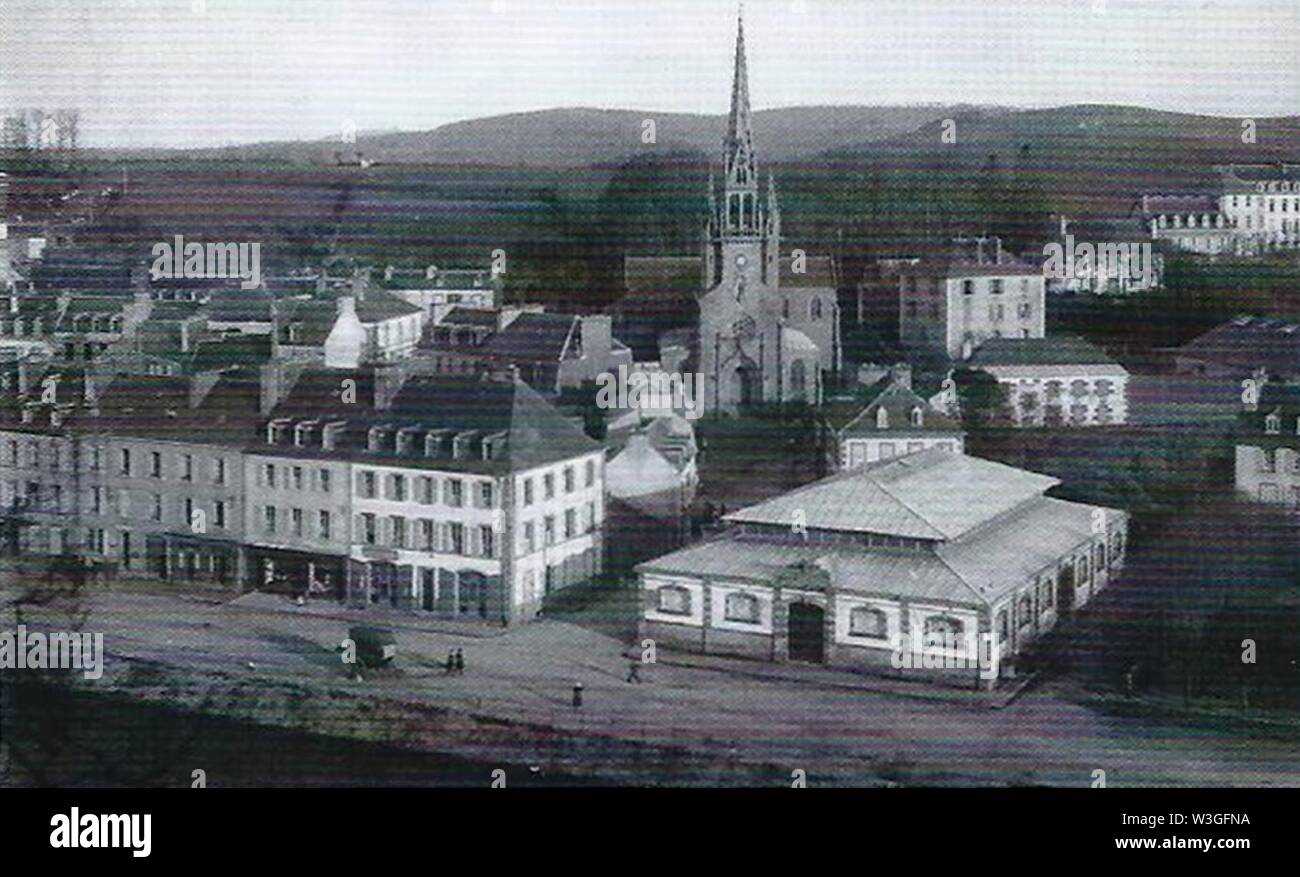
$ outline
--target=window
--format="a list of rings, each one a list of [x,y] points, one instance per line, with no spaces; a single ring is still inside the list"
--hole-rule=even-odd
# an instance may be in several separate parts
[[[876,420],[876,425],[877,429],[887,429],[889,426],[889,418],[887,410],[883,407],[877,409]]]
[[[813,321],[819,321],[822,317],[822,303],[820,298],[814,296],[810,303],[810,319]]]
[[[528,522],[524,524],[523,535],[524,553],[530,553],[536,549],[535,530],[534,522]]]
[[[555,494],[555,482],[553,473],[546,473],[543,477],[543,489],[544,499],[548,500],[553,498]]]
[[[532,478],[528,478],[524,480],[523,489],[523,499],[525,507],[533,504],[534,498],[534,487]]]
[[[464,497],[463,496],[464,485],[461,479],[448,479],[446,483],[446,499],[448,505],[458,508],[463,506]]]
[[[743,593],[731,593],[726,596],[724,606],[724,618],[728,621],[752,624],[760,624],[760,604],[758,599],[752,595]]]
[[[390,517],[390,530],[392,538],[392,546],[398,548],[407,548],[406,531],[406,519],[398,515],[394,515]]]
[[[679,586],[666,586],[658,589],[657,596],[658,611],[665,614],[684,615],[689,615],[692,610],[691,592],[687,589]]]
[[[1019,602],[1019,614],[1020,626],[1023,627],[1031,625],[1034,618],[1033,600],[1030,594],[1021,595]]]
[[[563,471],[564,489],[566,493],[572,493],[575,488],[575,474],[572,466],[567,466]]]
[[[223,528],[226,526],[226,505],[224,501],[218,500],[214,502],[214,527]]]
[[[293,466],[291,470],[292,477],[293,489],[301,491],[303,488],[303,468],[300,466]]]
[[[422,519],[420,522],[420,543],[422,550],[429,551],[436,551],[435,534],[436,530],[434,521],[429,519]]]
[[[998,613],[997,623],[998,621],[998,642],[1001,643],[1006,641],[1009,637],[1010,632],[1008,611],[1003,610]]]
[[[490,509],[494,507],[494,495],[493,484],[490,482],[481,482],[479,485],[479,493],[480,507]]]
[[[1045,611],[1054,607],[1055,603],[1055,591],[1054,584],[1051,578],[1044,578],[1040,584],[1040,605]]]
[[[913,408],[910,414],[911,425],[915,427],[921,427],[923,424],[923,413],[920,406]]]
[[[332,524],[330,511],[326,510],[321,510],[318,514],[318,527],[319,535],[322,540],[327,540],[331,538],[331,532]]]
[[[975,285],[973,280],[962,280],[962,293],[966,296],[973,296],[975,289]]]
[[[161,454],[158,452],[151,452],[150,457],[150,476],[154,478],[160,478],[162,475]]]
[[[406,501],[406,480],[405,476],[399,474],[395,474],[390,477],[389,486],[389,498],[396,501]]]
[[[959,619],[945,615],[928,616],[924,623],[924,635],[927,639],[933,636],[948,639],[960,637],[965,626]]]
[[[585,487],[592,487],[595,480],[595,462],[592,460],[588,460],[585,465]]]
[[[91,449],[91,455],[89,468],[93,471],[100,471],[102,464],[102,449],[97,446]]]
[[[319,477],[319,483],[321,492],[327,493],[331,492],[331,471],[325,468],[321,468],[318,473]]]
[[[152,511],[151,516],[153,521],[159,522],[163,520],[163,497],[159,494],[152,494]]]
[[[999,295],[1003,293],[1003,280],[999,278],[990,279],[990,292],[995,295]]]
[[[224,485],[226,482],[226,462],[224,458],[217,458],[214,462],[214,483],[218,485]]]
[[[577,535],[576,510],[572,509],[568,509],[565,513],[564,518],[564,538],[568,539]]]
[[[193,481],[193,456],[186,454],[182,456],[182,473],[181,478],[185,481]]]
[[[267,533],[273,534],[276,532],[277,520],[277,509],[271,505],[264,508],[264,528]]]
[[[555,544],[555,516],[547,516],[544,520],[544,544],[550,546]]]
[[[884,611],[873,607],[861,606],[851,609],[849,631],[850,635],[882,640],[888,637],[888,616]]]
[[[448,525],[448,530],[451,553],[459,555],[465,554],[464,533],[464,528],[462,524],[458,523],[453,523]]]
[[[374,498],[376,494],[376,477],[373,471],[365,471],[361,473],[358,487],[361,497],[366,498]]]
[[[120,470],[121,474],[131,476],[131,453],[130,449],[125,448],[120,451]]]
[[[1265,430],[1267,434],[1278,434],[1280,431],[1280,417],[1275,413],[1268,415],[1265,421]]]
[[[264,479],[266,486],[274,488],[276,485],[276,467],[272,464],[265,464],[264,469]]]
[[[301,508],[291,508],[291,524],[293,535],[299,538],[303,537],[303,512]]]
[[[491,558],[495,556],[494,533],[493,529],[489,526],[481,526],[479,529],[480,542],[482,557]]]
[[[376,523],[375,515],[371,513],[362,513],[361,518],[363,539],[365,544],[374,546],[377,542]]]
[[[421,476],[418,484],[419,498],[419,502],[426,505],[432,505],[435,501],[435,493],[436,485],[434,479],[429,476]]]

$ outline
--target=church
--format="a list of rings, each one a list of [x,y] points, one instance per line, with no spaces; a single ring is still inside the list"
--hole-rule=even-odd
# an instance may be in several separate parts
[[[780,208],[774,176],[760,174],[753,136],[743,21],[738,22],[730,112],[725,136],[721,186],[710,176],[707,217],[701,235],[701,254],[693,256],[624,257],[625,296],[616,309],[624,321],[633,320],[652,327],[657,347],[654,353],[664,371],[702,374],[704,391],[703,409],[712,414],[734,414],[752,405],[796,401],[818,404],[823,398],[825,382],[841,368],[837,267],[831,257],[814,257],[797,248],[782,252]]]

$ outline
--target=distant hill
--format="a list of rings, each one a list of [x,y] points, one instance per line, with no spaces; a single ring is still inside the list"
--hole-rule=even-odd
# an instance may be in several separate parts
[[[992,113],[973,107],[954,116],[956,143],[943,143],[941,119],[926,121],[912,131],[881,138],[867,138],[854,146],[830,149],[822,158],[832,164],[881,169],[928,168],[940,175],[973,174],[994,155],[1003,170],[1019,170],[1040,181],[1048,194],[1073,196],[1076,203],[1061,206],[1077,213],[1103,215],[1126,209],[1138,192],[1201,192],[1216,181],[1213,165],[1232,162],[1253,163],[1300,159],[1300,116],[1255,119],[1256,143],[1243,143],[1241,119],[1174,113],[1134,107],[1102,105],[1073,105],[1048,109]]]
[[[285,161],[293,163],[333,163],[337,151],[351,158],[358,150],[368,160],[397,163],[549,167],[553,168],[616,164],[647,153],[698,150],[712,157],[720,148],[726,125],[725,116],[582,108],[558,108],[457,122],[424,132],[358,133],[355,146],[332,141],[265,143],[220,148],[181,150],[98,150],[104,158],[158,158],[167,156],[218,160]],[[825,106],[762,110],[754,114],[755,133],[764,161],[785,162],[904,134],[932,122],[977,109],[969,106]],[[648,119],[655,121],[656,143],[642,144],[643,124]],[[993,116],[1011,111],[980,107],[979,112]]]

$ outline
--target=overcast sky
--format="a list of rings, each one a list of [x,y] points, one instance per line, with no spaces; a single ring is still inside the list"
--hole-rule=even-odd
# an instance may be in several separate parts
[[[197,145],[334,136],[349,119],[360,129],[422,130],[460,119],[563,105],[718,113],[726,111],[736,8],[734,0],[127,0],[0,0],[0,106],[81,107],[83,145]],[[989,103],[1024,107],[1100,102],[1242,117],[1300,113],[1300,0],[749,0],[744,10],[755,108],[817,104]]]

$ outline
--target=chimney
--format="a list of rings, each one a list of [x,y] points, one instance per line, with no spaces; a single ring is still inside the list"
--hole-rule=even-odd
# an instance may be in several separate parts
[[[581,317],[580,330],[581,347],[583,357],[602,365],[608,361],[612,347],[612,318],[607,315],[592,315]]]

